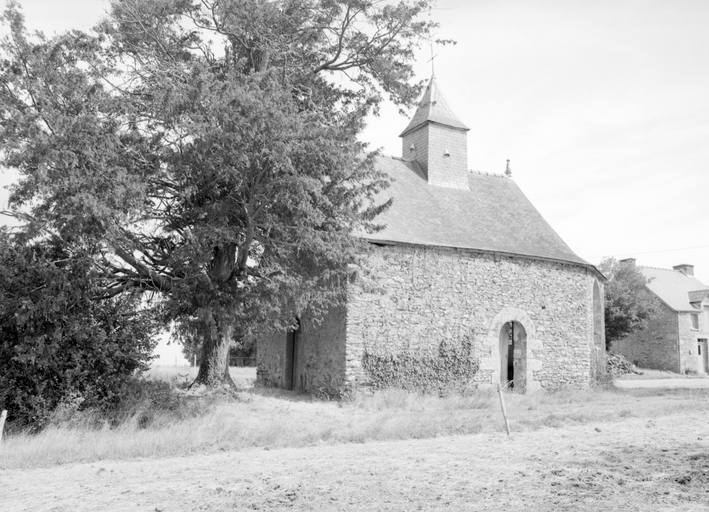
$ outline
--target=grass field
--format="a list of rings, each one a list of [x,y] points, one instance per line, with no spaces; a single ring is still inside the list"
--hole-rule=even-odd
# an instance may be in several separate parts
[[[464,397],[433,398],[393,390],[344,402],[318,402],[296,394],[255,389],[232,396],[201,398],[201,413],[181,420],[167,414],[149,423],[130,418],[115,429],[58,425],[37,436],[13,435],[0,451],[2,510],[70,512],[249,510],[288,511],[299,510],[350,511],[469,510],[596,511],[600,510],[696,512],[709,510],[709,395],[706,390],[640,390],[625,393],[605,390],[529,395],[506,394],[513,435],[505,435],[496,395],[483,392]]]
[[[320,401],[293,392],[252,387],[255,371],[251,368],[233,368],[233,378],[244,391],[233,393],[192,394],[178,391],[176,399],[161,395],[138,403],[116,424],[102,423],[89,413],[57,422],[37,435],[13,433],[4,440],[0,460],[0,469],[47,467],[69,463],[132,459],[140,457],[163,457],[236,450],[258,447],[267,449],[380,441],[434,438],[444,436],[503,432],[504,426],[497,394],[490,391],[477,391],[466,396],[454,395],[447,397],[429,396],[397,390],[382,391],[369,395],[358,395],[344,401]],[[664,391],[646,390],[624,391],[597,389],[525,395],[506,393],[507,408],[513,433],[602,422],[616,422],[631,418],[651,418],[691,411],[709,412],[709,390],[686,390]],[[150,379],[180,383],[191,378],[186,369],[159,369],[146,376]]]

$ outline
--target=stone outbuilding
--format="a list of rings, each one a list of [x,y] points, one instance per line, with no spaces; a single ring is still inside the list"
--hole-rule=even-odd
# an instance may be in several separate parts
[[[411,121],[402,134],[402,158],[378,157],[377,166],[391,177],[392,185],[382,195],[382,200],[393,198],[392,207],[377,220],[387,227],[378,233],[361,235],[368,243],[365,266],[351,284],[346,305],[329,312],[324,318],[313,319],[304,311],[296,331],[263,337],[258,340],[258,377],[261,384],[291,389],[337,393],[344,388],[397,386],[433,388],[454,385],[482,386],[509,385],[520,391],[588,387],[606,367],[603,316],[603,276],[569,248],[533,206],[510,176],[469,171],[467,165],[467,127],[454,115],[433,77]]]
[[[649,280],[646,286],[647,292],[651,297],[656,310],[646,328],[633,333],[621,340],[612,342],[611,350],[624,356],[638,366],[681,373],[707,373],[709,369],[708,347],[709,333],[709,288],[694,277],[694,266],[683,263],[670,269],[664,269],[638,266],[639,271]],[[635,259],[621,260],[621,264],[635,265]]]

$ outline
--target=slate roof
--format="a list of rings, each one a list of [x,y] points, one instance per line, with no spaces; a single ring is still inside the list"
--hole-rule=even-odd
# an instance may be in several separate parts
[[[694,299],[703,294],[705,298],[709,292],[709,288],[694,277],[685,275],[681,272],[674,270],[649,267],[638,267],[644,276],[652,280],[646,286],[672,309],[679,312],[697,312],[696,308],[692,306],[691,302],[698,302]]]
[[[709,296],[709,288],[703,290],[693,291],[688,292],[689,303],[697,303],[701,302]]]
[[[433,122],[468,131],[470,129],[461,122],[453,112],[446,102],[434,77],[432,77],[413,117],[405,130],[401,133],[400,138],[422,124],[429,122]]]
[[[582,265],[597,271],[594,267],[579,257],[567,246],[525,196],[511,178],[474,172],[469,173],[470,190],[462,190],[429,185],[423,173],[416,164],[389,157],[378,157],[377,168],[392,177],[392,185],[382,193],[381,199],[393,198],[393,206],[376,219],[378,223],[386,225],[385,229],[377,233],[363,235],[368,240],[385,243],[404,243],[470,249],[554,260]]]

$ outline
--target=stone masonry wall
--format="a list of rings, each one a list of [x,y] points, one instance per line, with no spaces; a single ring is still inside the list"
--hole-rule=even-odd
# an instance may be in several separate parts
[[[314,318],[310,314],[301,319],[301,328],[300,343],[298,355],[298,389],[309,392],[320,391],[337,392],[344,383],[345,377],[345,353],[346,313],[344,307],[338,307],[330,311],[321,318]]]
[[[605,301],[604,294],[604,284],[599,281],[595,281],[593,285],[593,302],[591,311],[589,317],[593,325],[593,337],[594,341],[593,345],[592,354],[591,379],[595,381],[603,380],[607,372],[606,365],[605,317],[604,312]]]
[[[297,339],[294,357],[295,361],[294,374],[295,389],[310,392],[320,391],[337,392],[345,381],[345,308],[341,307],[332,310],[319,319],[305,313],[300,319],[300,327]],[[286,355],[287,333],[276,333],[259,336],[257,343],[257,361],[258,365],[257,376],[259,383],[266,386],[283,388],[286,384]]]
[[[261,385],[268,387],[285,388],[286,339],[286,333],[278,332],[256,334],[257,358],[257,382]]]
[[[681,372],[690,372],[695,373],[699,370],[698,339],[709,339],[709,326],[704,315],[702,310],[699,310],[695,313],[699,314],[699,329],[693,329],[691,321],[690,313],[684,312],[679,312],[679,334],[680,344]]]
[[[622,355],[635,364],[641,367],[676,372],[680,371],[680,365],[678,347],[678,314],[648,290],[647,293],[652,295],[655,313],[649,321],[647,328],[629,335],[623,339],[614,341],[611,347],[611,351]]]
[[[597,361],[597,349],[594,345],[593,326],[593,287],[596,277],[587,269],[567,264],[477,253],[454,249],[406,246],[374,247],[368,263],[375,285],[359,282],[353,286],[348,306],[346,367],[349,384],[356,386],[367,385],[368,377],[361,363],[365,352],[394,353],[402,351],[435,350],[442,341],[454,344],[471,336],[480,361],[480,371],[476,381],[486,385],[495,385],[500,379],[499,332],[507,321],[520,322],[527,333],[526,354],[526,387],[527,391],[589,386]]]
[[[698,331],[691,328],[691,320],[690,313],[678,312],[679,340],[680,372],[683,373],[692,372],[696,372],[698,364],[697,357],[697,344],[696,340]]]

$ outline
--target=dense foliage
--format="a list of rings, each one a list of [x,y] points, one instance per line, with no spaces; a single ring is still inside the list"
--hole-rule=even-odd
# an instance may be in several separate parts
[[[475,387],[475,377],[479,370],[479,360],[474,351],[472,339],[464,338],[458,342],[444,341],[440,343],[437,351],[417,350],[404,349],[400,351],[380,353],[365,349],[362,364],[370,386],[375,389],[397,388],[413,391],[444,393],[454,390],[463,390]]]
[[[96,271],[93,258],[83,250],[73,249],[56,240],[26,243],[11,237],[7,230],[0,228],[0,409],[8,409],[10,421],[39,428],[47,422],[52,412],[62,403],[72,402],[73,407],[107,408],[116,402],[125,386],[137,370],[145,369],[154,347],[151,340],[156,328],[148,309],[139,307],[140,298],[133,293],[98,301],[102,282]]]
[[[632,262],[625,262],[621,263],[612,258],[606,258],[600,263],[599,268],[608,279],[605,285],[605,320],[606,348],[610,348],[613,341],[621,339],[629,334],[645,327],[654,310],[652,298],[645,286],[649,281]]]
[[[377,192],[389,183],[373,166],[373,157],[357,139],[366,118],[386,97],[401,106],[413,104],[423,84],[411,85],[414,50],[430,36],[434,23],[421,19],[430,9],[430,0],[113,0],[108,18],[91,34],[73,32],[50,38],[27,35],[19,8],[12,2],[3,17],[12,34],[1,44],[0,95],[0,165],[16,168],[22,175],[10,198],[17,214],[24,217],[30,233],[47,230],[65,240],[100,247],[103,273],[113,280],[105,295],[114,297],[137,289],[162,293],[169,314],[202,344],[198,382],[210,385],[230,382],[226,360],[233,333],[257,323],[284,330],[305,307],[318,312],[342,301],[348,266],[357,259],[358,245],[353,233],[378,229],[375,216],[389,205],[376,203]]]

